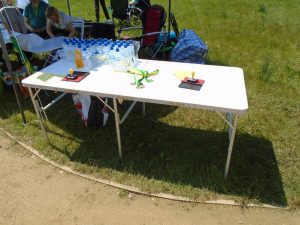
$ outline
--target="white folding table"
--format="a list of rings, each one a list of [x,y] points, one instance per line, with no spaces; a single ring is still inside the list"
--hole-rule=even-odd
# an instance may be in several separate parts
[[[180,106],[215,111],[222,117],[229,126],[229,144],[224,176],[227,177],[228,173],[237,124],[238,120],[238,116],[246,112],[248,108],[248,104],[243,72],[242,68],[192,64],[172,62],[147,60],[139,60],[139,67],[146,70],[151,71],[159,68],[159,74],[150,78],[154,81],[149,83],[144,82],[144,88],[137,88],[133,85],[134,75],[126,73],[118,72],[113,71],[109,65],[98,66],[90,71],[90,75],[78,83],[62,81],[62,77],[55,76],[47,81],[42,81],[37,78],[43,73],[59,74],[63,76],[67,75],[69,67],[76,70],[74,62],[61,60],[53,64],[23,80],[22,82],[24,86],[29,88],[33,104],[45,136],[47,136],[40,113],[39,107],[35,99],[39,91],[43,89],[63,92],[68,93],[80,93],[99,97],[107,97],[113,99],[113,106],[109,108],[114,112],[119,154],[121,159],[122,153],[120,131],[120,124],[125,119],[121,119],[118,112],[117,101],[128,100],[132,100],[136,102],[151,103]],[[179,88],[180,81],[173,73],[179,70],[188,70],[195,71],[195,78],[206,80],[200,91]],[[37,89],[34,95],[32,89]],[[221,112],[227,113],[225,117]]]

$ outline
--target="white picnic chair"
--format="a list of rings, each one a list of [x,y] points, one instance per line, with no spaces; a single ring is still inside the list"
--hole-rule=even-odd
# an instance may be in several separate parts
[[[72,15],[71,20],[72,24],[75,29],[80,31],[79,34],[80,34],[80,38],[83,39],[84,37],[84,29],[85,23],[83,18],[77,17],[73,17]]]

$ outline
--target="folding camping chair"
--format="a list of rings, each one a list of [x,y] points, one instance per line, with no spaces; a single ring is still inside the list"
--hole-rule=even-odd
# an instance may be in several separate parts
[[[28,32],[27,28],[25,27],[24,18],[21,12],[15,7],[4,7],[0,9],[0,18],[10,35],[16,37],[17,34],[27,34]],[[49,59],[54,56],[51,54],[51,50],[57,49],[62,47],[56,46],[49,46],[50,48],[48,52],[47,49],[49,48],[43,49],[36,49],[33,51],[31,51],[27,49],[25,49],[25,51],[37,54],[46,52],[48,54],[48,58],[44,66],[48,63]]]
[[[145,10],[142,15],[141,19],[142,23],[142,27],[134,27],[122,28],[118,30],[119,36],[121,36],[121,32],[134,29],[142,29],[142,35],[136,39],[140,41],[140,51],[146,53],[141,57],[146,58],[154,59],[157,55],[167,43],[167,31],[165,30],[166,14],[164,8],[160,5],[152,5]]]
[[[24,24],[24,18],[20,11],[17,8],[13,7],[4,7],[0,9],[0,19],[2,23],[3,23],[10,35],[12,44],[14,49],[20,56],[20,58],[22,62],[25,66],[27,70],[28,75],[30,75],[34,73],[35,72],[32,65],[28,59],[20,46],[18,39],[15,34],[15,32],[23,34],[27,34],[27,30]],[[62,98],[65,94],[66,93],[64,93],[59,96],[49,104],[47,106],[43,107],[41,100],[38,95],[38,91],[36,94],[38,98],[39,104],[41,106],[40,109],[41,114],[43,113],[45,119],[47,119],[47,116],[45,110]],[[49,56],[47,60],[48,61],[51,56],[48,52]]]
[[[167,33],[164,26],[166,21],[166,13],[164,9],[161,5],[153,5],[145,10],[142,16],[142,20],[143,30],[141,38],[141,49],[146,51],[150,57],[152,59],[156,57],[158,52],[159,52],[166,43],[166,35]],[[159,39],[160,35],[162,36],[162,39],[159,43]]]
[[[24,34],[28,33],[27,32],[27,28],[25,27],[24,18],[22,14],[17,8],[9,6],[5,7],[2,7],[0,10],[0,17],[2,22],[6,28],[9,32],[16,32]]]
[[[139,25],[141,21],[141,17],[144,10],[150,6],[150,0],[143,0],[139,3],[135,5],[130,5],[128,4],[128,0],[111,0],[112,15],[113,21],[116,19],[119,21],[119,24],[122,24],[123,21],[126,21],[128,26],[132,26]]]
[[[8,4],[7,0],[0,0],[0,8],[7,6],[9,6],[9,2]]]
[[[71,17],[71,21],[74,28],[78,31],[79,31],[80,38],[82,39],[84,38],[85,26],[85,22],[83,18],[77,17]]]

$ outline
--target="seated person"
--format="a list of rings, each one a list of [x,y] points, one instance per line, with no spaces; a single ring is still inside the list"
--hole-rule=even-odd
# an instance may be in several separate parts
[[[69,16],[62,12],[59,12],[58,9],[53,6],[49,6],[45,13],[47,21],[47,29],[46,29],[48,34],[51,38],[57,36],[62,36],[73,37],[75,34],[75,30],[71,22],[70,16]]]
[[[15,6],[23,13],[24,10],[26,6],[27,5],[31,2],[28,0],[15,0]],[[48,3],[48,0],[43,0],[44,2]]]
[[[38,35],[42,37],[42,38],[46,38],[47,37],[46,26],[46,19],[45,14],[47,7],[48,9],[48,4],[41,0],[30,0],[30,3],[25,7],[24,12],[24,17],[25,25],[29,31]]]

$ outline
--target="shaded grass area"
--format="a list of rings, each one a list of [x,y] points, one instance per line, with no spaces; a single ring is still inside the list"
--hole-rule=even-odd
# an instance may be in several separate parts
[[[147,118],[142,117],[140,105],[136,108],[121,128],[122,133],[124,160],[119,162],[118,156],[114,122],[112,118],[109,122],[108,126],[103,129],[86,128],[75,113],[69,96],[47,113],[51,121],[47,122],[51,144],[46,143],[42,136],[37,122],[32,122],[35,117],[30,102],[26,102],[26,115],[31,122],[24,127],[18,121],[18,115],[12,115],[15,108],[15,104],[8,104],[5,110],[0,112],[1,118],[9,117],[14,123],[6,123],[5,119],[0,121],[1,125],[12,131],[46,155],[60,162],[73,167],[78,170],[123,183],[136,186],[151,192],[164,192],[192,197],[198,199],[231,198],[241,201],[252,201],[286,206],[287,202],[284,192],[272,143],[264,138],[252,136],[243,132],[239,132],[236,137],[235,151],[233,155],[229,178],[225,182],[223,176],[228,144],[228,135],[224,123],[214,114],[203,111],[166,106],[147,104]],[[4,96],[13,100],[13,96]],[[120,106],[124,110],[127,104]]]
[[[188,0],[184,2],[177,0],[172,0],[173,8],[180,30],[187,28],[195,30],[209,46],[208,64],[236,66],[244,69],[249,105],[249,112],[239,120],[238,128],[228,180],[222,180],[227,151],[228,135],[223,123],[214,113],[189,109],[148,104],[146,118],[142,118],[140,106],[136,108],[122,127],[122,138],[124,150],[124,161],[119,163],[113,118],[109,121],[108,128],[97,130],[85,127],[76,115],[69,97],[50,110],[48,127],[52,145],[48,145],[43,138],[36,122],[31,103],[25,100],[26,115],[30,123],[25,128],[21,125],[15,101],[10,92],[0,97],[0,124],[19,136],[50,157],[85,172],[124,183],[134,185],[153,192],[160,191],[202,199],[219,198],[232,198],[242,201],[250,201],[295,207],[300,206],[300,94],[299,90],[300,84],[300,22],[297,18],[300,6],[297,0],[279,1],[264,0],[260,1]],[[72,4],[72,11],[75,16],[81,16],[87,19],[94,19],[93,1],[78,1]],[[49,1],[67,12],[66,1]],[[156,1],[151,2],[162,4],[167,8],[167,0]]]

